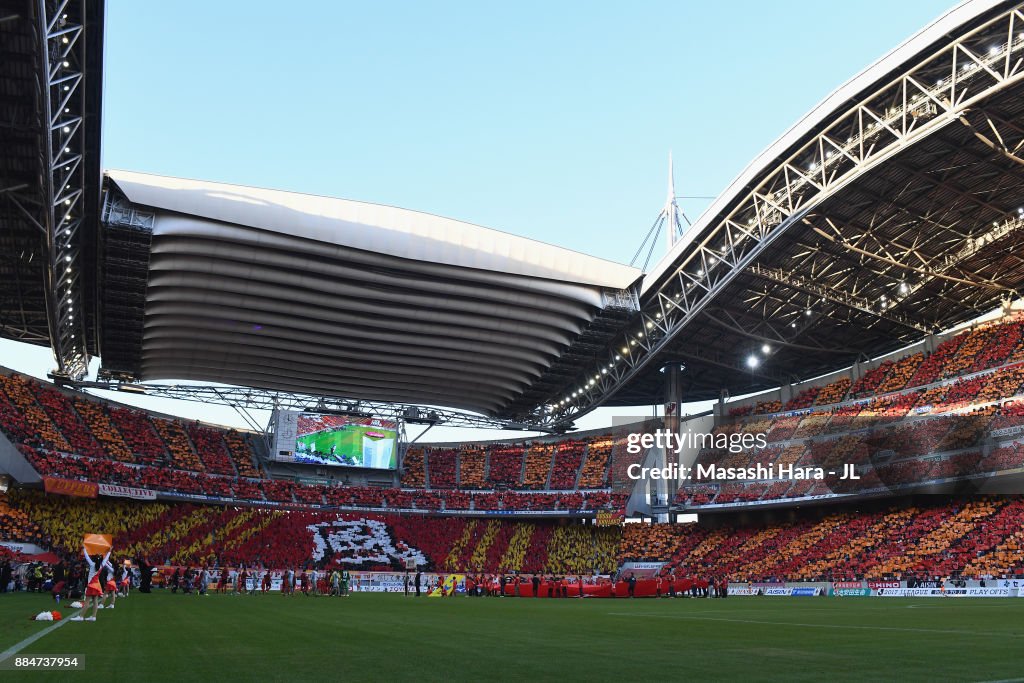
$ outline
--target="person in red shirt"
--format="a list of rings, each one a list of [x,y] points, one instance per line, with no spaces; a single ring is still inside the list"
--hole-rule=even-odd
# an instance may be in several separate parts
[[[228,580],[228,571],[227,567],[223,567],[221,572],[218,584],[216,590],[219,593],[226,593],[227,586]]]

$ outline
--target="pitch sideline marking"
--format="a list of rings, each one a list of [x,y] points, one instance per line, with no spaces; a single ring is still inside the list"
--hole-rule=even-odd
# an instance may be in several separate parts
[[[70,621],[70,617],[66,617],[36,633],[9,648],[0,654],[0,663],[6,660],[53,631],[63,626],[66,622]],[[82,611],[80,609],[71,616],[77,615]]]
[[[965,635],[972,636],[1022,638],[1024,634],[931,629],[904,627],[893,627],[862,625],[850,625],[772,621],[760,620],[737,619],[718,617],[710,617],[678,615],[643,614],[631,613],[607,613],[613,616],[626,616],[650,618],[658,618],[713,621],[758,624],[778,626],[791,626],[813,628],[822,628],[893,631]]]

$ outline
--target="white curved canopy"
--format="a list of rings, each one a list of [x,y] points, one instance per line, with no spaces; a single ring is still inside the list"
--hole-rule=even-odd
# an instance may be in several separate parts
[[[604,307],[605,292],[627,289],[641,277],[636,269],[512,235],[432,215],[378,205],[276,191],[116,171],[106,175],[133,205],[154,210],[140,366],[134,370],[141,380],[188,379],[368,399],[449,406],[494,413],[516,397],[553,363]]]

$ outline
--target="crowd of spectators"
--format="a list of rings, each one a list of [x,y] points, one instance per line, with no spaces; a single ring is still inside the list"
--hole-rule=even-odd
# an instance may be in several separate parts
[[[587,446],[586,459],[580,472],[578,486],[581,489],[603,488],[606,484],[606,479],[609,461],[614,443],[613,439],[610,435],[593,438]]]
[[[724,525],[713,529],[695,524],[671,525],[626,525],[619,548],[619,561],[667,561],[663,574],[671,571],[730,576],[735,581],[834,580],[887,580],[914,577],[958,576],[969,577],[1015,575],[1024,568],[1024,500],[1013,498],[936,500],[929,507],[898,506],[871,512],[837,512],[818,518],[742,526]]]
[[[165,445],[161,440],[148,416],[144,413],[134,409],[111,406],[108,411],[112,422],[134,455],[136,462],[156,465],[169,463],[169,454]]]
[[[550,478],[550,488],[555,490],[562,489],[575,489],[578,477],[587,445],[587,441],[568,439],[558,443]]]
[[[452,489],[457,487],[458,460],[459,454],[457,450],[449,448],[427,449],[427,465],[429,472],[429,481],[431,489]]]
[[[30,490],[14,490],[7,496],[0,493],[0,530],[21,538],[44,539],[61,553],[77,554],[84,534],[100,529],[114,537],[115,554],[122,557],[148,557],[153,564],[186,565],[209,563],[273,567],[342,565],[352,569],[404,569],[401,550],[413,549],[423,554],[430,563],[422,569],[510,571],[614,571],[619,528],[597,528],[579,525],[561,526],[557,522],[493,520],[314,511],[287,511],[253,507],[222,507],[184,503],[162,503],[49,496]],[[331,526],[340,521],[358,537],[350,543],[334,543],[329,538]],[[386,539],[370,532],[386,528]],[[322,526],[325,534],[316,540]]]
[[[738,454],[707,448],[698,453],[696,464],[749,468],[757,464],[781,466],[840,468],[845,464],[859,465],[860,482],[830,480],[809,485],[776,481],[731,484],[712,491],[693,482],[681,488],[675,501],[691,506],[787,499],[811,495],[834,494],[901,488],[942,479],[973,477],[986,473],[1013,469],[1024,464],[1017,454],[1018,446],[999,444],[988,457],[982,458],[981,449],[992,430],[1024,425],[1024,409],[1019,401],[1005,400],[1024,388],[1024,364],[1019,363],[988,369],[969,377],[949,378],[942,384],[925,389],[888,393],[796,415],[765,417],[754,416],[720,425],[715,431],[742,431],[767,434],[768,448],[748,450]],[[959,348],[973,357],[988,344],[999,343],[1000,352],[988,358],[1006,359],[1013,342],[1020,343],[1019,323],[1012,323],[1013,333],[1000,335],[1001,325],[980,329],[955,338],[939,348],[948,362],[951,349]],[[911,373],[914,363],[892,362],[885,371],[904,380]],[[957,368],[972,368],[971,363],[956,363]],[[900,382],[891,382],[882,388],[896,387]]]
[[[496,487],[509,488],[518,488],[521,482],[525,447],[519,444],[501,444],[492,446],[490,453],[490,464],[487,480],[489,485]]]
[[[186,431],[178,421],[169,420],[161,418],[153,418],[151,421],[160,437],[167,446],[171,456],[171,461],[174,467],[181,470],[200,471],[205,470],[190,442]]]
[[[225,475],[234,476],[236,472],[220,431],[207,428],[195,423],[189,423],[186,427],[187,434],[207,472]]]
[[[114,425],[100,403],[84,399],[77,399],[74,403],[74,409],[87,425],[95,438],[103,444],[103,451],[117,460],[124,462],[134,462],[132,452],[119,431]]]
[[[523,481],[524,488],[531,489],[548,489],[548,479],[552,464],[553,455],[557,447],[554,443],[533,442],[527,451]]]
[[[487,449],[477,446],[468,446],[461,449],[459,456],[460,469],[459,476],[459,487],[465,489],[481,490],[487,488],[485,481],[485,472],[487,461]]]
[[[420,447],[414,447],[408,449],[403,462],[403,470],[401,474],[401,483],[403,487],[412,488],[423,488],[425,485],[425,456],[424,449]]]

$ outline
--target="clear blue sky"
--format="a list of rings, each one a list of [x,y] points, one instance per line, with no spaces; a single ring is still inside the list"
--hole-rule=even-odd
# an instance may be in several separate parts
[[[951,7],[949,0],[825,2],[807,0],[770,2],[494,3],[447,2],[226,2],[107,0],[103,167],[243,184],[382,203],[438,214],[534,238],[618,261],[628,261],[664,203],[668,150],[675,156],[677,193],[686,196],[717,196],[754,157],[834,89]],[[2,364],[40,376],[54,366],[49,355],[0,341]],[[235,412],[186,403],[147,403],[156,409],[240,425]],[[680,199],[683,210],[694,220],[710,200]],[[607,425],[616,411],[600,411],[581,425]],[[436,429],[430,436],[460,437]]]

